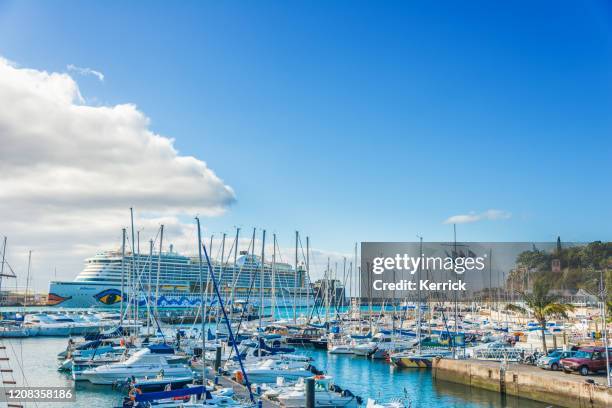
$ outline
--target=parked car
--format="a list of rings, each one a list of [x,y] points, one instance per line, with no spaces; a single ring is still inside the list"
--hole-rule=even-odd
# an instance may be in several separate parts
[[[583,375],[587,375],[592,372],[594,373],[606,370],[606,352],[604,347],[588,347],[579,349],[574,355],[573,357],[561,359],[560,363],[562,368],[565,373],[577,372]],[[610,359],[609,360],[612,366],[612,350],[609,350]]]
[[[555,350],[546,355],[540,357],[537,361],[536,365],[541,368],[544,369],[556,371],[561,369],[561,365],[560,360],[573,357],[577,353],[574,351],[569,351]]]

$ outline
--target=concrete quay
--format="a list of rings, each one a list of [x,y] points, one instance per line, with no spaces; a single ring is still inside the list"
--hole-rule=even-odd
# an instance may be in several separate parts
[[[494,361],[437,359],[432,363],[432,375],[435,380],[442,380],[467,385],[521,398],[526,398],[563,407],[594,408],[603,408],[612,407],[612,389],[606,386],[604,376],[583,376],[555,371],[547,371],[536,367],[511,363],[504,364]]]

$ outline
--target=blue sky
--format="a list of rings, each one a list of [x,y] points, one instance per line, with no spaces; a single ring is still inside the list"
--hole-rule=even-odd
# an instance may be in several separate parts
[[[204,160],[236,193],[237,201],[224,216],[203,220],[211,231],[231,231],[233,226],[263,227],[276,232],[290,245],[294,229],[311,236],[314,247],[349,253],[355,241],[412,241],[419,234],[430,240],[452,240],[452,226],[443,222],[450,216],[497,209],[512,215],[498,220],[483,220],[458,226],[458,239],[481,241],[547,241],[560,236],[567,241],[611,239],[612,83],[612,6],[605,1],[495,2],[377,2],[371,1],[291,2],[144,2],[0,1],[0,54],[24,67],[65,72],[68,64],[95,69],[105,74],[103,83],[92,76],[76,76],[84,97],[93,104],[133,103],[150,118],[153,131],[174,138],[178,151]]]

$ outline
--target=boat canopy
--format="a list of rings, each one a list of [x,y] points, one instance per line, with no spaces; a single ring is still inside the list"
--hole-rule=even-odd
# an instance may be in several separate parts
[[[196,387],[192,387],[173,390],[138,394],[138,392],[135,396],[135,401],[138,402],[153,401],[170,398],[179,397],[202,394],[205,390],[203,386],[198,386]],[[209,391],[206,390],[206,399],[211,399],[212,397]]]

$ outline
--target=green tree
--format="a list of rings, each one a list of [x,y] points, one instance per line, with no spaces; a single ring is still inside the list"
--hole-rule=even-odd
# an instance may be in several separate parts
[[[525,314],[530,312],[537,322],[539,323],[542,336],[542,343],[544,354],[548,352],[546,344],[545,332],[546,328],[546,323],[549,318],[559,318],[568,319],[568,312],[574,310],[573,305],[559,302],[560,297],[550,293],[551,285],[547,280],[541,279],[537,279],[534,283],[532,292],[522,291],[518,292],[526,306],[524,307],[512,304],[508,304],[505,309]]]

